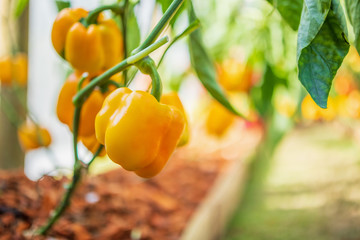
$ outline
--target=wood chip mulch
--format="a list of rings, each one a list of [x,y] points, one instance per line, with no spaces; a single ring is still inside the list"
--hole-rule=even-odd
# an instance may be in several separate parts
[[[99,175],[85,177],[77,188],[70,207],[53,227],[46,237],[37,237],[33,236],[33,230],[46,222],[47,218],[59,201],[69,180],[64,177],[57,179],[47,175],[35,183],[27,178],[23,173],[15,172],[0,172],[0,240],[35,239],[74,239],[78,240],[97,239],[116,239],[169,240],[178,239],[195,210],[204,198],[214,182],[219,172],[224,171],[227,162],[223,160],[189,161],[174,159],[158,177],[145,181],[131,173],[118,169]]]

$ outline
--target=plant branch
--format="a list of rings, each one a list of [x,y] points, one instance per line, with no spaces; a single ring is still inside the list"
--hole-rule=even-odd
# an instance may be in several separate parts
[[[155,50],[163,45],[168,42],[168,38],[167,37],[163,37],[163,38],[156,42],[151,45],[145,49],[129,57],[118,64],[112,68],[111,68],[99,76],[95,78],[87,85],[77,93],[73,99],[73,102],[75,106],[79,105],[82,99],[92,92],[92,91],[96,86],[101,85],[105,83],[105,81],[108,81],[111,76],[117,73],[122,71],[127,68],[133,65],[140,60],[148,55]]]
[[[183,32],[175,37],[170,43],[167,47],[158,63],[157,67],[158,69],[163,60],[167,52],[173,44],[177,42],[178,40],[182,39],[182,38],[187,36],[200,27],[200,23],[199,20],[195,20],[197,21],[192,22]]]
[[[176,13],[180,7],[184,0],[174,0],[164,14],[160,20],[149,35],[141,45],[132,52],[135,53],[139,52],[144,49],[150,45],[156,40],[172,18]]]
[[[98,16],[101,12],[107,10],[111,10],[115,13],[118,14],[122,14],[123,12],[123,7],[118,4],[114,4],[110,5],[107,5],[101,6],[91,11],[86,18],[85,17],[82,23],[87,27],[92,24],[96,23]]]

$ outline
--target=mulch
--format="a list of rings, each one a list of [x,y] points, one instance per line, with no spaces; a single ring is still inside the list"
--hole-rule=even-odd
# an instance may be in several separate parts
[[[22,172],[0,172],[0,240],[35,239],[74,239],[78,240],[97,239],[116,239],[169,240],[178,239],[194,212],[202,201],[213,184],[218,174],[225,169],[228,161],[220,159],[201,161],[184,161],[175,156],[165,170],[158,176],[149,180],[144,180],[131,173],[118,169],[100,175],[86,176],[76,190],[70,206],[64,214],[48,233],[47,237],[37,237],[33,235],[33,230],[45,223],[49,215],[58,203],[69,180],[65,177],[57,177],[45,176],[36,182],[29,180]]]

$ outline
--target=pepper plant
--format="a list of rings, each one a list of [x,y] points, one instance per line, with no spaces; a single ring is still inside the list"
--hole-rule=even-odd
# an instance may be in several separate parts
[[[202,84],[213,98],[231,113],[245,118],[229,101],[225,91],[217,81],[217,72],[212,60],[203,42],[201,29],[191,0],[157,0],[164,12],[162,17],[142,43],[140,42],[134,7],[138,2],[123,0],[115,4],[101,6],[89,12],[83,9],[63,8],[54,23],[52,34],[52,41],[56,52],[74,68],[74,72],[64,85],[59,97],[57,112],[59,119],[70,127],[73,133],[74,167],[72,180],[61,202],[44,226],[36,232],[44,235],[58,219],[70,203],[71,197],[84,172],[98,155],[103,154],[104,147],[110,159],[119,164],[124,168],[146,178],[155,176],[164,166],[179,142],[180,138],[186,138],[186,120],[181,108],[166,102],[161,103],[162,95],[162,83],[157,68],[163,59],[158,64],[148,55],[169,42],[169,37],[159,37],[167,26],[175,23],[180,12],[187,12],[189,25],[183,32],[173,38],[164,53],[179,39],[188,35],[188,45],[192,66]],[[296,60],[299,79],[319,107],[325,108],[333,79],[349,49],[348,30],[343,8],[338,0],[268,0],[283,18],[293,31],[297,32],[297,47]],[[283,79],[277,75],[276,69],[281,69],[280,64],[270,60],[264,68],[264,75],[261,83],[252,92],[252,98],[259,114],[267,122],[266,127],[269,131],[266,137],[271,144],[265,145],[259,156],[266,155],[280,140],[284,133],[284,126],[274,125],[277,116],[271,105],[276,87],[284,83]],[[346,9],[355,34],[352,42],[360,53],[360,0],[345,0]],[[133,91],[128,88],[138,70],[152,78],[151,91]],[[87,146],[94,154],[87,164],[78,154],[78,141],[86,142],[89,138],[93,144]],[[267,50],[271,44],[267,43],[261,52],[255,46],[253,55],[267,60]],[[109,9],[118,20],[120,27],[102,13]],[[69,2],[57,1],[59,9],[65,6],[70,7]],[[230,23],[235,22],[237,11],[230,15]],[[234,89],[250,90],[248,85]],[[221,52],[217,49],[212,55]],[[266,31],[267,22],[263,22]],[[249,64],[253,60],[249,56]]]

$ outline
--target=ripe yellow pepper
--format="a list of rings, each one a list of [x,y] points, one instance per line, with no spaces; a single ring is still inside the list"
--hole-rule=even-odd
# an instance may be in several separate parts
[[[359,119],[360,117],[360,91],[358,90],[353,90],[348,96],[347,98],[344,106],[341,107],[346,108],[347,112],[348,112],[349,116],[355,119]]]
[[[25,87],[27,84],[27,72],[28,70],[27,55],[23,53],[18,53],[13,57],[9,56],[1,58],[0,61],[0,80],[2,84],[9,86],[13,84],[14,83],[18,84],[20,86]]]
[[[13,78],[16,83],[20,86],[24,87],[27,85],[28,75],[28,68],[27,55],[23,53],[20,53],[16,55],[13,60],[12,67]]]
[[[61,90],[58,98],[57,107],[57,115],[59,120],[63,123],[69,126],[70,130],[73,131],[73,119],[74,115],[75,107],[72,102],[72,98],[76,95],[78,83],[81,78],[81,72],[75,72],[70,75],[64,84]],[[99,89],[95,89],[83,104],[82,109],[80,116],[79,130],[78,135],[81,136],[91,136],[95,134],[95,119],[96,115],[101,108],[102,104],[104,100],[104,96]],[[89,78],[83,82],[86,84],[89,82]]]
[[[224,87],[225,90],[229,91],[233,91],[248,92],[253,85],[253,71],[251,67],[237,60],[233,59],[227,59],[218,66],[218,77],[220,85]]]
[[[121,60],[123,52],[123,42],[121,33],[114,20],[110,19],[105,19],[103,15],[99,15],[98,19],[96,24],[91,24],[87,27],[78,21],[88,15],[87,11],[80,9],[64,9],[59,14],[53,25],[52,34],[52,41],[55,49],[60,55],[64,55],[65,58],[74,68],[84,72],[95,73],[109,68],[113,66]]]
[[[76,23],[82,18],[86,17],[88,15],[88,11],[85,10],[81,8],[66,8],[62,10],[61,10],[57,16],[53,24],[52,32],[51,33],[51,37],[53,45],[56,51],[59,55],[64,56],[64,52],[66,39],[67,34],[71,27]]]
[[[185,120],[185,128],[179,141],[178,146],[178,147],[183,146],[189,142],[190,134],[189,126],[187,116],[185,112],[185,110],[181,101],[177,93],[175,92],[169,92],[171,93],[163,94],[160,101],[160,102],[164,104],[176,107],[182,112]]]
[[[302,116],[306,119],[315,121],[318,120],[322,120],[329,121],[333,120],[336,116],[336,105],[334,99],[331,97],[328,98],[328,104],[327,109],[323,109],[318,106],[314,101],[309,94],[303,99],[301,106]]]
[[[18,136],[19,142],[21,146],[24,151],[27,151],[41,147],[46,147],[50,145],[51,143],[51,138],[50,134],[46,128],[40,127],[36,125],[32,122],[31,121],[27,121],[21,125],[18,129]]]
[[[114,162],[120,165],[125,169],[129,171],[133,171],[142,178],[149,178],[158,174],[166,164],[172,153],[175,149],[183,131],[185,123],[183,115],[180,110],[174,107],[159,103],[153,96],[146,92],[142,91],[133,91],[127,88],[119,88],[111,93],[105,100],[103,105],[96,118],[95,124],[96,132],[96,136],[99,142],[104,145],[109,158]]]
[[[223,136],[235,120],[235,115],[229,111],[219,103],[215,101],[211,103],[209,113],[207,117],[206,124],[206,128],[208,133],[219,137]]]
[[[11,85],[12,81],[12,61],[11,57],[7,56],[0,59],[0,81],[2,85],[6,85],[7,86]]]

